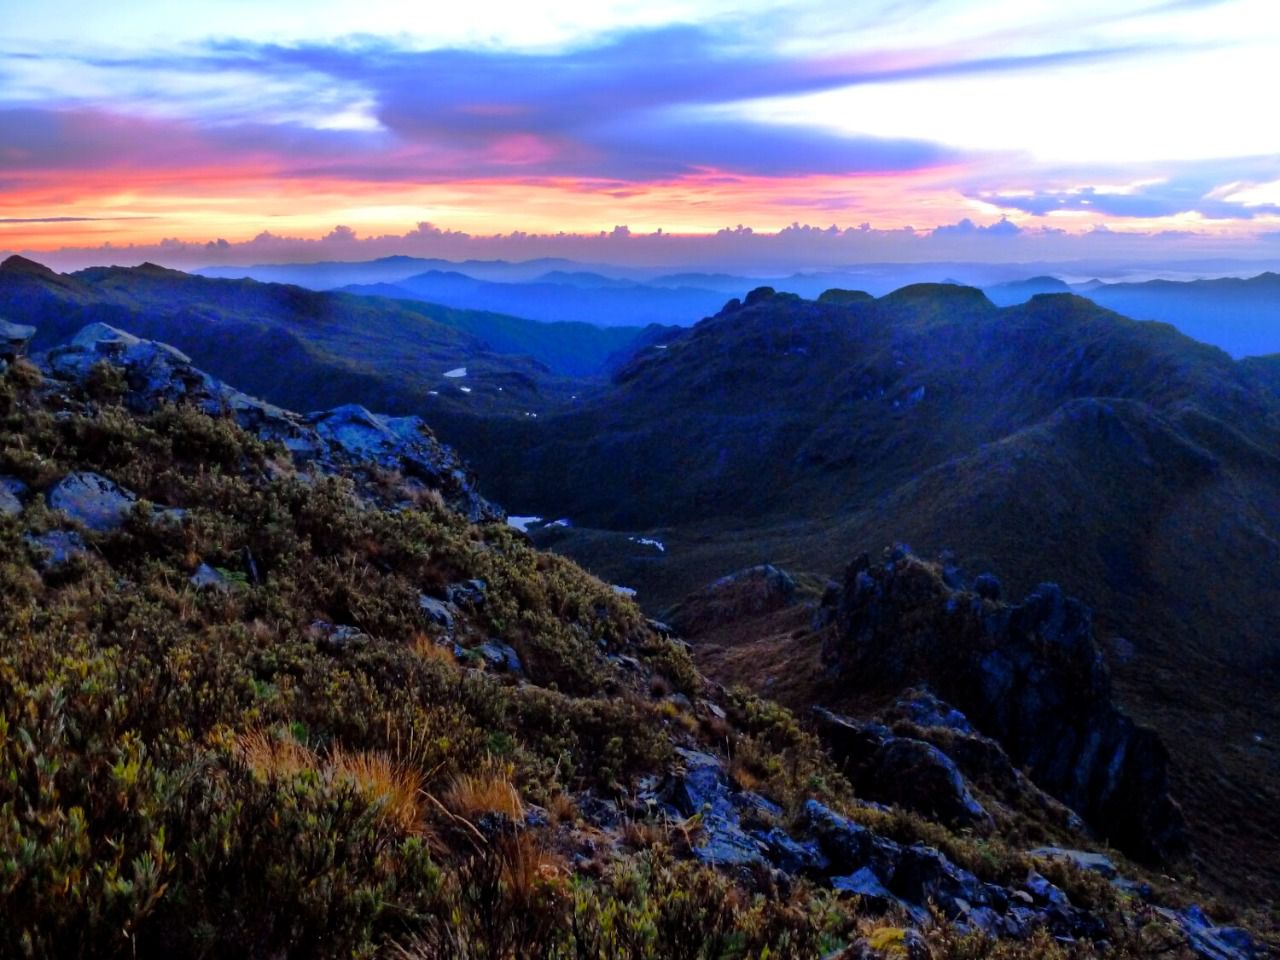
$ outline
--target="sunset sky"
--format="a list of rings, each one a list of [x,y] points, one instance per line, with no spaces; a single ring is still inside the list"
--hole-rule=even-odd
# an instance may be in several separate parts
[[[1273,0],[947,0],[771,3],[670,0],[571,0],[550,4],[219,0],[215,2],[48,0],[35,6],[0,0],[8,12],[0,38],[0,250],[45,254],[64,264],[155,259],[180,265],[272,259],[361,258],[389,253],[576,252],[576,238],[530,240],[525,234],[607,234],[613,259],[663,243],[649,234],[703,235],[742,225],[764,235],[796,223],[826,230],[788,232],[798,242],[828,244],[830,258],[1094,257],[1103,247],[1150,258],[1199,256],[1280,257],[1280,134],[1270,103],[1280,82],[1280,20]]]

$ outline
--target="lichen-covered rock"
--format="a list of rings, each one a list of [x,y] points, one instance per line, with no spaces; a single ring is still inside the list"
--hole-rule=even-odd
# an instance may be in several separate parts
[[[27,535],[26,541],[35,556],[38,566],[45,571],[55,570],[88,553],[88,548],[82,537],[75,531],[52,530],[40,535]]]
[[[97,473],[86,471],[68,475],[47,493],[49,508],[65,513],[68,517],[94,532],[109,532],[121,527],[139,500],[137,496]]]

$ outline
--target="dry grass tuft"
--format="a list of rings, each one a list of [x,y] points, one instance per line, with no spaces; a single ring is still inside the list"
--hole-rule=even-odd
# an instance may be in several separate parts
[[[565,863],[556,855],[549,851],[539,838],[529,831],[522,831],[502,840],[498,852],[502,864],[501,876],[510,900],[517,904],[533,904],[540,890],[550,887],[560,887],[566,880],[569,872]]]
[[[314,752],[288,735],[277,736],[269,730],[257,729],[240,734],[235,740],[235,753],[242,762],[257,774],[270,778],[293,776],[306,771],[319,772],[320,762]]]
[[[438,643],[429,635],[423,632],[416,632],[411,641],[411,646],[417,656],[426,661],[430,661],[457,668],[458,663],[451,646]]]
[[[383,820],[408,834],[421,835],[426,832],[423,804],[423,777],[419,771],[382,753],[370,751],[348,751],[335,746],[329,753],[328,768],[331,776],[336,780],[348,780],[354,783],[366,797],[378,805]]]
[[[515,821],[523,820],[523,805],[518,791],[512,783],[510,767],[491,766],[476,773],[456,775],[441,798],[443,805],[453,814],[470,820],[487,813],[500,813]]]
[[[550,822],[554,824],[573,824],[578,820],[579,812],[575,799],[570,793],[556,793],[550,800],[547,809]]]

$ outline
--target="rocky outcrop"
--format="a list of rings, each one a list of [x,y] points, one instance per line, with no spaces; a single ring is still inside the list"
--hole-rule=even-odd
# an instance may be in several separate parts
[[[133,411],[146,414],[165,404],[190,403],[211,416],[228,416],[263,440],[282,444],[297,463],[327,473],[344,473],[355,478],[366,496],[386,501],[381,480],[388,475],[396,476],[395,493],[404,502],[427,490],[437,490],[451,507],[474,522],[503,519],[503,512],[480,495],[465,465],[451,448],[439,442],[419,417],[383,417],[354,404],[303,416],[246,395],[196,368],[185,354],[168,345],[145,340],[100,322],[82,328],[68,344],[52,349],[42,358],[46,372],[55,379],[89,385],[102,364],[120,373],[123,402]]]
[[[0,370],[21,356],[27,344],[36,333],[36,328],[26,325],[14,323],[0,317]]]
[[[772,612],[791,605],[796,599],[797,586],[793,578],[785,571],[770,564],[764,564],[726,575],[688,597],[671,612],[670,619],[675,630],[686,637],[694,637],[706,631],[744,618]]]
[[[47,492],[47,500],[51,509],[63,512],[70,519],[95,533],[105,533],[120,529],[139,502],[136,494],[121,487],[109,479],[91,471],[71,473]],[[153,515],[156,519],[180,520],[183,513],[180,509],[152,507]]]
[[[1035,783],[1081,814],[1100,833],[1130,854],[1151,860],[1169,859],[1186,852],[1182,816],[1169,794],[1167,751],[1155,733],[1138,726],[1112,703],[1109,675],[1093,634],[1089,609],[1051,584],[1043,584],[1020,604],[1002,603],[947,586],[938,567],[900,551],[873,565],[865,555],[849,567],[843,587],[833,599],[835,624],[824,645],[824,659],[838,676],[857,686],[883,688],[924,683],[958,707],[979,731],[998,740],[1015,764],[1027,767]]]
[[[137,497],[108,479],[92,472],[71,473],[46,494],[50,508],[60,511],[89,530],[96,532],[108,532],[119,528],[137,504]]]
[[[975,798],[956,763],[938,747],[919,739],[894,735],[887,727],[875,722],[859,723],[817,707],[815,711],[820,736],[860,796],[876,801],[898,805],[955,828],[989,831],[993,825],[992,817]]]

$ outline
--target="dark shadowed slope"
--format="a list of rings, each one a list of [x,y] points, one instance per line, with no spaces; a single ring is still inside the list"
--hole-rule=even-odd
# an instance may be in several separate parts
[[[1163,730],[1175,753],[1175,781],[1206,850],[1261,857],[1244,881],[1219,860],[1216,875],[1224,882],[1280,890],[1276,813],[1280,783],[1272,744],[1280,740],[1280,715],[1273,697],[1280,659],[1275,621],[1280,607],[1280,408],[1273,363],[1241,363],[1162,324],[1133,322],[1072,295],[1041,295],[1018,307],[998,309],[975,289],[920,285],[849,306],[764,295],[707,320],[665,350],[649,350],[620,375],[614,389],[578,410],[515,431],[473,453],[499,500],[518,511],[568,518],[585,529],[551,529],[539,535],[662,608],[697,583],[769,559],[801,570],[834,573],[852,556],[903,539],[927,557],[949,547],[970,574],[993,569],[1017,597],[1050,579],[1097,610],[1104,638],[1125,637],[1128,660],[1117,665],[1117,685],[1133,712]],[[588,528],[610,528],[662,540],[662,552]]]

